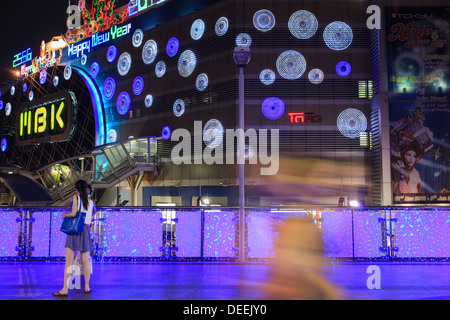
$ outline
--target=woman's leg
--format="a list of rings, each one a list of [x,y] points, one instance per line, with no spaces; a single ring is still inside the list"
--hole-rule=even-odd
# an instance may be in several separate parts
[[[89,252],[81,252],[81,256],[83,265],[84,276],[85,280],[85,292],[88,292],[90,289],[90,284],[89,286],[91,270],[90,269],[89,256]]]
[[[64,284],[63,289],[58,292],[62,294],[67,294],[68,292],[68,282],[72,274],[72,268],[74,260],[75,252],[69,248],[66,248],[66,260],[64,272]]]

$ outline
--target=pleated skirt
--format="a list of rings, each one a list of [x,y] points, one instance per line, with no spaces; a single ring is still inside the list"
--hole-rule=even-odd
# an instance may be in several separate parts
[[[85,225],[83,229],[83,232],[78,234],[72,235],[67,235],[67,237],[65,247],[70,249],[74,251],[84,252],[88,252],[91,251],[91,246],[90,227],[89,225]]]

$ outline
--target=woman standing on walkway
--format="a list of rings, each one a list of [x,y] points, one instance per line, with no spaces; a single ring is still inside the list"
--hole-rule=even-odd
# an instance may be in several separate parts
[[[84,224],[83,232],[75,235],[68,235],[65,246],[66,250],[66,261],[64,273],[64,285],[62,290],[53,294],[56,297],[64,297],[68,296],[68,282],[72,273],[74,259],[76,250],[80,252],[83,264],[83,268],[85,280],[85,293],[88,294],[92,292],[89,285],[91,271],[89,261],[89,254],[91,249],[90,228],[92,217],[93,205],[93,201],[87,197],[87,183],[80,179],[75,185],[77,193],[72,200],[72,211],[69,213],[63,214],[63,218],[75,217],[77,214],[79,206],[81,212],[86,212],[86,216]]]

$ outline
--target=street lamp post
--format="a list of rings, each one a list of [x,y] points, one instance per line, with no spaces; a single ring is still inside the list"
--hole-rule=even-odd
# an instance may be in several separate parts
[[[244,230],[245,224],[245,154],[245,115],[244,104],[245,104],[244,97],[244,69],[250,61],[251,57],[251,53],[249,47],[237,47],[234,51],[233,57],[236,64],[240,68],[239,81],[239,100],[238,123],[238,152],[237,161],[239,169],[239,243],[239,262],[245,262],[245,251],[244,244],[245,234]]]

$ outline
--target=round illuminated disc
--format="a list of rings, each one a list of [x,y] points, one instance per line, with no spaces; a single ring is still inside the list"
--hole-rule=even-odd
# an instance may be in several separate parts
[[[224,17],[220,17],[216,23],[215,27],[215,31],[218,36],[222,36],[226,34],[228,30],[229,26],[229,22],[227,18]]]
[[[185,104],[183,100],[182,99],[178,99],[174,104],[173,109],[173,111],[176,117],[181,117],[185,112]]]
[[[203,130],[203,140],[207,147],[213,149],[220,145],[223,141],[224,129],[222,125],[218,120],[215,119],[208,121]]]
[[[91,77],[95,79],[98,75],[100,71],[100,67],[99,63],[95,62],[91,65],[90,72]]]
[[[7,147],[7,141],[4,137],[1,141],[1,151],[4,152],[6,151]]]
[[[5,107],[5,115],[8,116],[11,114],[12,108],[11,104],[9,103],[7,103]]]
[[[133,85],[133,92],[136,96],[140,95],[143,91],[144,87],[144,81],[142,77],[138,77],[134,80]]]
[[[131,99],[130,95],[126,92],[121,92],[123,93],[120,93],[118,98],[117,101],[117,110],[120,115],[124,115],[128,113],[130,109],[131,105]]]
[[[299,39],[308,39],[312,37],[316,32],[318,28],[318,22],[315,16],[311,12],[304,10],[300,10],[291,15],[289,20],[288,25],[290,31],[293,36]]]
[[[272,70],[268,69],[264,69],[260,74],[260,80],[263,84],[268,85],[269,85],[273,84],[276,78],[276,77],[275,73]]]
[[[13,85],[10,89],[10,94],[13,95],[15,94],[15,88]]]
[[[143,60],[146,65],[151,64],[155,59],[158,51],[156,42],[154,40],[150,40],[146,42],[143,48],[142,55]]]
[[[4,106],[4,102],[2,101],[0,101],[0,110],[2,110]]]
[[[137,29],[133,34],[132,38],[132,42],[134,47],[138,47],[142,45],[143,40],[144,36],[143,31],[139,29]]]
[[[253,23],[256,29],[260,30],[261,31],[266,32],[272,29],[275,25],[275,18],[272,12],[268,10],[264,9],[265,10],[260,10],[256,12],[253,18]]]
[[[306,70],[306,61],[302,54],[293,50],[289,50],[282,53],[277,60],[276,64],[278,72],[283,78],[290,80],[294,80],[300,78]]]
[[[325,29],[323,35],[324,40],[326,44],[330,49],[338,51],[343,50],[349,47],[352,42],[353,38],[353,34],[352,30],[345,22],[336,21],[329,24]]]
[[[284,114],[285,110],[285,103],[280,99],[276,97],[269,97],[264,100],[262,104],[261,110],[265,117],[272,120],[276,120],[280,118]]]
[[[314,84],[320,84],[324,79],[324,74],[322,70],[318,69],[313,69],[309,72],[308,77],[309,81]]]
[[[192,24],[190,33],[193,40],[198,40],[203,36],[205,29],[205,23],[200,19],[198,19]]]
[[[131,56],[130,54],[125,52],[119,57],[117,66],[119,74],[123,76],[127,75],[131,67],[132,59],[131,61]]]
[[[64,72],[64,78],[65,80],[69,80],[71,78],[72,74],[72,67],[69,65],[65,67]]]
[[[172,133],[170,127],[167,126],[163,128],[162,133],[162,138],[165,140],[169,140],[171,137]]]
[[[115,80],[111,77],[110,77],[106,79],[103,86],[103,92],[104,96],[107,100],[111,100],[113,97],[115,93],[116,89],[116,84]]]
[[[204,72],[197,77],[196,84],[196,86],[197,90],[201,92],[206,90],[208,86],[209,81],[208,77]]]
[[[180,47],[180,43],[178,39],[174,37],[168,41],[166,48],[167,55],[170,57],[174,57],[178,52]]]
[[[46,70],[42,70],[40,73],[40,77],[39,80],[41,84],[41,85],[45,84],[45,83],[47,79],[47,72]]]
[[[113,143],[117,141],[117,134],[116,130],[112,129],[108,132],[108,139],[109,143]]]
[[[23,85],[23,92],[26,92],[28,87],[27,88],[27,84],[25,82]]]
[[[53,84],[55,87],[58,86],[59,82],[59,77],[57,76],[56,75],[53,79]]]
[[[352,69],[350,64],[349,63],[345,61],[340,61],[336,66],[336,71],[339,76],[345,77],[349,75],[350,75]]]
[[[87,55],[83,54],[81,58],[81,64],[84,66],[87,62]]]
[[[164,61],[160,61],[156,64],[155,71],[156,76],[160,78],[164,76],[166,72],[166,65]]]
[[[78,5],[79,11],[82,12],[84,11],[86,5],[86,1],[84,0],[79,0]]]
[[[146,96],[145,100],[145,104],[146,108],[150,108],[152,106],[153,102],[153,96],[149,94],[149,95]]]
[[[34,97],[34,93],[35,92],[31,91],[29,93],[28,99],[29,97],[29,101],[33,101]]]
[[[109,47],[107,53],[107,60],[109,63],[113,63],[115,60],[117,56],[117,48],[113,45]]]
[[[343,111],[338,117],[337,122],[337,126],[342,135],[349,138],[353,139],[355,138],[359,138],[361,133],[366,131],[367,127],[367,120],[363,112],[353,108],[350,108]]]
[[[188,77],[192,74],[195,69],[197,62],[197,60],[195,54],[190,50],[186,50],[181,54],[178,62],[178,66],[179,74],[183,77]]]
[[[252,38],[246,33],[240,33],[236,38],[236,45],[239,47],[250,47],[252,42]]]

